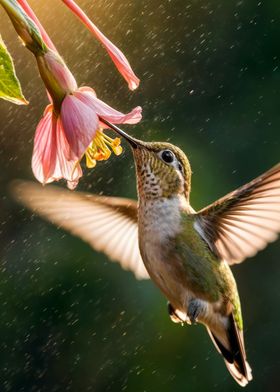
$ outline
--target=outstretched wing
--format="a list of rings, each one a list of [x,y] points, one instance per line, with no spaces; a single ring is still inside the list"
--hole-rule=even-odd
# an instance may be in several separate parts
[[[198,212],[196,217],[195,224],[196,229],[205,240],[213,251],[220,257],[224,259],[230,264],[239,263],[248,257],[254,256],[258,251],[266,247],[268,243],[274,241],[277,237],[280,230],[280,163],[270,170],[244,186],[229,194],[207,207]]]
[[[78,192],[74,192],[52,186],[43,187],[36,183],[20,181],[16,181],[12,186],[12,193],[17,201],[53,223],[69,231],[91,245],[95,250],[104,252],[109,258],[120,263],[123,268],[132,271],[138,279],[148,279],[149,276],[144,265],[139,251],[138,240],[137,207],[137,201],[121,198],[97,196]]]

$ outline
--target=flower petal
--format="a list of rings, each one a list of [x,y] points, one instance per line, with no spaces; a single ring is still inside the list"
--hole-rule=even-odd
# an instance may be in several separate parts
[[[72,0],[62,0],[65,4],[81,21],[102,44],[105,48],[118,70],[127,82],[130,89],[133,90],[137,88],[140,82],[139,78],[135,75],[127,59],[121,51],[106,37],[88,17],[78,5]]]
[[[55,130],[56,126],[56,118],[53,114],[53,108],[50,104],[46,109],[43,117],[40,121],[36,129],[32,159],[32,166],[33,172],[36,178],[42,183],[48,182],[48,178],[51,176],[56,164],[56,134]]]
[[[132,111],[126,114],[121,113],[114,109],[113,109],[106,104],[100,100],[97,100],[100,102],[98,103],[99,107],[97,113],[100,117],[114,124],[136,124],[140,122],[142,118],[142,108],[139,106],[135,107]],[[104,128],[108,128],[108,126],[107,125],[102,123],[102,127]],[[108,110],[108,109],[112,109],[113,110]]]
[[[111,107],[107,104],[96,97],[95,93],[93,94],[89,89],[79,88],[74,94],[78,99],[84,103],[89,107],[89,106],[94,109],[98,116],[102,118],[115,124],[124,124],[122,123],[131,124],[135,124],[139,122],[142,118],[142,108],[139,106],[134,108],[130,113],[124,114]],[[102,127],[108,127],[102,123]]]
[[[69,160],[79,160],[94,137],[97,129],[99,125],[99,121],[94,106],[90,105],[87,105],[86,101],[83,101],[77,97],[75,92],[75,95],[69,95],[64,98],[61,109],[61,119],[66,139],[70,147],[70,154],[68,157]]]
[[[66,157],[69,153],[69,146],[64,134],[64,130],[60,120],[53,112],[53,106],[49,105],[46,109],[43,117],[37,127],[35,136],[32,160],[32,167],[34,175],[41,183],[45,184],[62,179],[63,178],[67,180],[69,189],[74,189],[78,183],[79,179],[82,175],[81,167],[77,161],[68,161]]]
[[[69,189],[73,189],[77,186],[79,179],[82,175],[82,170],[80,165],[78,161],[72,161],[67,160],[65,153],[68,149],[68,145],[60,119],[58,119],[57,126],[57,157],[56,166],[53,175],[53,179],[56,180],[63,178],[67,180],[67,184]]]

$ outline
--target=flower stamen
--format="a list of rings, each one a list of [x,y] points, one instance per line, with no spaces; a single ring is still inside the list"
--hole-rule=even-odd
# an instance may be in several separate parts
[[[122,153],[121,140],[120,138],[112,138],[105,134],[101,128],[97,130],[95,137],[87,149],[85,154],[86,158],[86,165],[88,168],[92,168],[96,166],[96,162],[106,160],[110,158],[111,154],[111,149],[117,157]]]

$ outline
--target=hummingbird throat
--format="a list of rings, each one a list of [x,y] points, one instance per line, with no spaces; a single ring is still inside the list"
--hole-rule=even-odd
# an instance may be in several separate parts
[[[137,183],[139,198],[149,199],[168,198],[174,197],[176,195],[184,195],[185,191],[184,184],[184,179],[181,173],[176,173],[175,168],[167,166],[157,159],[150,158],[152,159],[142,162],[137,160],[139,159],[135,159],[137,175]]]

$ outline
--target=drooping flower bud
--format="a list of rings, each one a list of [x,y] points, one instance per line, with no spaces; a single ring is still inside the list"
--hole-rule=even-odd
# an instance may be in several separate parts
[[[128,83],[128,85],[131,90],[135,90],[139,85],[140,81],[133,71],[127,59],[120,49],[113,44],[98,28],[88,17],[82,9],[76,4],[74,0],[62,0],[65,4],[81,21],[90,31],[101,43],[106,50],[120,73]]]

